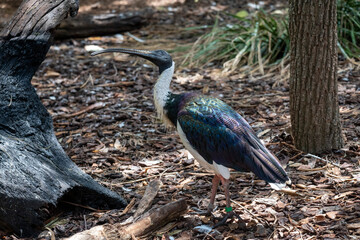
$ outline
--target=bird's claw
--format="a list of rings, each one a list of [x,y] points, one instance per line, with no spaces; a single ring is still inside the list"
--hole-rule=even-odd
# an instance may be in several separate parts
[[[215,224],[213,228],[215,229],[216,228],[222,225],[224,225],[229,218],[233,218],[235,215],[236,219],[237,217],[239,221],[239,228],[244,230],[245,228],[246,230],[246,225],[243,219],[237,214],[233,211],[227,213],[226,214],[220,221]]]
[[[227,212],[226,215],[215,224],[212,229],[214,229],[220,226],[225,224],[228,219],[231,218],[229,219],[236,217],[239,221],[238,220],[239,229],[245,230],[246,228],[246,224],[242,218],[237,214],[233,211],[229,211],[231,212]],[[198,208],[194,207],[190,208],[195,211],[194,212],[193,214],[196,214],[206,216],[211,216],[215,218],[214,216],[212,213],[213,210],[217,210],[215,209],[218,208],[211,205],[209,205],[207,209],[208,210],[202,210]],[[216,219],[220,219],[218,218],[216,218]]]
[[[216,210],[217,208],[218,207],[210,204],[209,205],[207,208],[207,210],[202,210],[198,208],[194,207],[191,208],[195,211],[194,215],[195,214],[206,216],[213,216],[212,212]]]
[[[194,210],[194,213],[192,214],[196,214],[204,216],[212,216],[212,211],[211,209],[203,210],[200,209],[195,207],[192,207],[192,210]]]
[[[227,220],[227,219],[232,218],[234,214],[232,210],[231,212],[226,213],[226,215],[220,220],[215,224],[213,228],[216,228],[220,226],[225,224]]]

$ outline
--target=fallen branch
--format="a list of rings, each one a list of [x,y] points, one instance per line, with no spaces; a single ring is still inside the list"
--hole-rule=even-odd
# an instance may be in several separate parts
[[[151,210],[145,214],[146,215],[134,223],[124,228],[123,232],[136,236],[142,236],[147,234],[155,230],[160,228],[166,224],[177,218],[187,211],[187,205],[185,199],[182,199],[175,202],[170,203],[160,208]]]
[[[99,226],[94,227],[86,231],[80,232],[64,240],[77,240],[108,239],[106,240],[130,239],[133,237],[138,237],[146,235],[159,229],[166,224],[170,222],[179,217],[187,211],[187,205],[185,199],[183,199],[173,202],[159,208],[151,210],[145,214],[142,218],[135,222],[125,227],[121,227],[121,223],[117,223],[112,225],[106,224]]]
[[[75,21],[66,20],[62,22],[55,32],[55,38],[59,39],[70,38],[84,37],[115,34],[117,33],[131,31],[131,30],[139,28],[146,23],[151,16],[152,16],[153,12],[149,7],[144,10],[131,12],[119,13],[106,13],[98,15],[93,15],[87,14],[81,15],[80,13]]]

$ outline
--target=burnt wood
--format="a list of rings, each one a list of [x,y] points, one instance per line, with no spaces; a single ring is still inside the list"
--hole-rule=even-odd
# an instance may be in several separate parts
[[[129,31],[140,28],[147,23],[152,16],[154,12],[151,7],[144,7],[143,9],[118,13],[106,13],[96,14],[85,12],[80,14],[74,19],[64,19],[59,25],[54,32],[55,39],[81,38],[86,37],[108,35]],[[6,26],[7,19],[1,16],[1,10],[0,12],[0,30]],[[18,7],[22,2],[18,0],[16,0],[7,3],[13,8]],[[8,13],[14,10],[7,9]]]
[[[67,201],[104,209],[125,207],[126,202],[122,197],[100,185],[74,164],[64,151],[55,136],[51,116],[42,104],[34,88],[31,84],[31,79],[44,59],[51,44],[52,30],[68,15],[75,16],[78,8],[78,1],[70,0],[28,0],[23,3],[8,24],[0,34],[0,200],[0,235],[10,232],[14,232],[20,236],[33,236],[40,231],[44,223],[59,206],[62,201]]]

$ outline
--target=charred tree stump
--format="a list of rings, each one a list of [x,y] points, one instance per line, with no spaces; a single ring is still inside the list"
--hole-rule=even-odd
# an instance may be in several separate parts
[[[118,9],[115,8],[116,12],[109,13],[104,11],[94,14],[90,12],[84,12],[80,14],[74,19],[66,19],[62,21],[55,31],[54,34],[55,39],[80,38],[95,36],[110,35],[138,29],[147,23],[153,14],[152,8],[144,5],[144,9],[122,12]],[[2,15],[6,16],[14,11],[21,4],[22,0],[6,0],[5,4],[8,5],[8,9],[0,9],[0,31],[5,27],[7,18]]]
[[[78,0],[29,0],[24,1],[9,23],[0,34],[0,235],[11,231],[22,236],[31,236],[40,231],[44,221],[50,217],[52,211],[58,207],[60,202],[64,200],[91,206],[95,208],[120,208],[126,205],[125,199],[100,185],[76,166],[65,153],[54,135],[52,119],[38,97],[35,90],[31,84],[31,79],[43,60],[50,46],[51,32],[68,14],[75,17],[78,7]]]

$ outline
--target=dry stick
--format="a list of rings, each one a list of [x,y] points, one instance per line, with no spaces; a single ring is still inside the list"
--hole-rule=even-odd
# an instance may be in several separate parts
[[[124,82],[107,83],[103,84],[95,85],[95,87],[116,87],[127,86],[131,86],[135,85],[135,82],[124,81]]]
[[[60,114],[53,117],[54,118],[68,118],[77,116],[87,112],[95,109],[99,109],[105,107],[106,104],[102,102],[97,102],[77,112],[69,114]]]
[[[303,153],[301,150],[297,149],[294,145],[284,142],[280,142],[278,143],[273,143],[276,144],[282,144],[291,148],[296,151]]]
[[[103,210],[92,208],[92,207],[79,204],[66,201],[62,201],[60,202],[64,203],[78,207],[90,210],[94,212],[106,212],[109,210]]]
[[[153,178],[159,177],[160,178],[164,175],[172,175],[178,173],[176,172],[164,173],[169,169],[173,167],[171,167],[166,169],[162,172],[162,173],[138,179],[125,182],[118,183],[114,184],[105,182],[102,182],[103,185],[114,187],[114,186],[117,187],[127,184],[138,182],[139,182]],[[192,165],[179,169],[182,170],[190,168],[194,165],[192,163]]]
[[[300,152],[298,153],[289,159],[289,161],[291,161],[295,159],[299,156],[303,154],[303,152]]]
[[[296,147],[292,145],[285,142],[281,142],[279,143],[287,146],[299,152],[299,153],[304,154],[306,155],[303,156],[306,157],[312,157],[327,163],[335,166],[341,168],[340,165],[337,164],[325,159],[319,157],[315,155],[309,153],[307,154],[304,153],[306,152],[304,152],[300,150],[296,149]],[[300,154],[296,154],[296,158],[298,155]]]
[[[135,219],[143,213],[150,207],[160,188],[162,184],[162,182],[158,180],[154,180],[150,182],[145,191],[144,195],[140,201],[138,208],[135,213],[134,216]]]
[[[360,156],[360,153],[358,152],[357,152],[350,150],[345,150],[345,152],[347,152]]]
[[[127,184],[139,182],[153,178],[155,178],[159,176],[160,175],[154,175],[150,176],[143,178],[138,179],[130,181],[113,184],[113,183],[102,182],[102,184],[106,185],[107,186],[117,187]]]
[[[266,225],[268,226],[270,225],[265,219],[265,221],[260,218],[259,218],[254,214],[247,209],[239,203],[233,200],[230,201],[234,203],[251,215],[260,222],[261,222]]]
[[[128,213],[132,208],[135,204],[136,200],[136,198],[132,198],[132,200],[130,202],[122,212],[120,215],[121,216],[122,216]]]
[[[90,80],[92,87],[94,84],[93,78],[91,74],[89,74],[89,76],[85,82],[85,83],[80,86],[80,88],[82,88],[86,87],[86,86]]]
[[[329,160],[321,158],[315,155],[311,154],[307,153],[309,154],[304,155],[304,157],[312,157],[316,159],[320,160],[327,163],[328,164],[334,165],[335,166],[341,168],[340,165],[337,164],[329,161]]]

